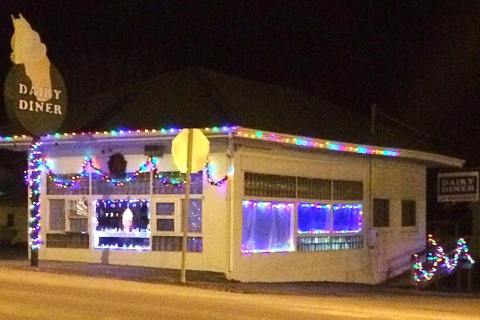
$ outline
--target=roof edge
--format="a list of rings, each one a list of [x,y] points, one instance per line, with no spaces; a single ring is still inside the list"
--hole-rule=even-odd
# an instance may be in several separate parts
[[[288,144],[302,148],[306,148],[336,152],[343,152],[371,156],[382,156],[396,158],[401,158],[420,161],[443,166],[449,166],[458,168],[463,167],[465,160],[439,154],[407,149],[383,147],[370,145],[344,142],[286,134],[236,126],[218,126],[220,127],[201,128],[202,132],[211,137],[218,136],[227,136],[232,135],[241,138],[260,140],[268,142]],[[182,129],[172,128],[167,129],[137,130],[120,130],[73,133],[59,133],[51,134],[41,137],[40,141],[47,143],[52,142],[59,142],[73,140],[92,140],[96,141],[108,139],[113,139],[124,140],[128,138],[138,138],[173,137],[179,133]],[[28,148],[32,141],[32,137],[21,135],[23,136],[0,137],[0,147],[4,147],[10,149],[23,149]]]

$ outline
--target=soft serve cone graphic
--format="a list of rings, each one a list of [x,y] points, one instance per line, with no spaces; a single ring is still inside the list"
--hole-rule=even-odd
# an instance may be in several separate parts
[[[38,101],[44,102],[50,100],[52,96],[52,87],[50,73],[50,62],[46,54],[47,50],[45,45],[41,41],[39,34],[33,30],[27,20],[20,14],[19,18],[12,17],[14,28],[14,33],[11,40],[11,45],[12,49],[11,58],[12,62],[16,64],[24,64],[26,74],[29,78],[34,88],[34,93]]]

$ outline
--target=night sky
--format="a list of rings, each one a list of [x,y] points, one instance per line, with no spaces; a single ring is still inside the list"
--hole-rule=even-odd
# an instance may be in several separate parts
[[[368,121],[370,106],[375,103],[382,112],[428,134],[431,141],[467,160],[470,165],[480,165],[477,149],[480,145],[480,2],[470,1],[453,2],[417,1],[376,2],[368,1],[232,1],[211,5],[209,1],[32,1],[2,0],[0,8],[0,72],[4,79],[10,67],[10,41],[13,30],[10,14],[22,13],[40,35],[48,50],[48,56],[62,72],[69,90],[71,105],[93,95],[167,72],[191,66],[199,66],[232,75],[298,89],[357,112],[361,121]],[[1,107],[0,124],[8,122],[4,111]],[[382,116],[378,120],[387,124],[390,120]]]

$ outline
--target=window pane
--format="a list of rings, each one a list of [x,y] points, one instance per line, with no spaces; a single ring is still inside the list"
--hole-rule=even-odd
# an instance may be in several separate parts
[[[179,172],[157,172],[153,178],[153,190],[152,190],[154,194],[185,194],[185,186],[183,182],[185,177]],[[191,194],[203,194],[203,171],[191,174]]]
[[[94,173],[92,175],[92,194],[107,195],[117,194],[121,195],[132,194],[136,195],[145,194],[150,194],[150,172],[141,173],[136,176],[134,176],[132,172],[127,173],[127,178],[121,179],[117,179],[118,182],[125,181],[130,181],[122,185],[116,185],[112,183],[105,180],[101,175]]]
[[[292,215],[294,211],[294,203],[250,201],[246,200],[243,203],[243,216],[242,239],[242,252],[247,253],[294,251],[292,228]]]
[[[156,214],[159,215],[173,215],[175,211],[175,203],[156,203]]]
[[[376,227],[388,227],[389,225],[389,200],[387,199],[373,199],[373,226]]]
[[[245,189],[244,188],[245,195],[270,197],[291,198],[295,197],[296,177],[253,173],[246,172],[244,177],[244,181]]]
[[[298,251],[319,251],[340,250],[344,250],[359,249],[363,248],[363,235],[348,235],[336,236],[314,235],[309,235],[307,236],[302,236],[298,238]]]
[[[202,230],[202,203],[201,199],[193,199],[191,200],[190,201],[190,211],[188,225],[188,231],[191,232],[195,232],[200,233]]]
[[[70,231],[73,232],[88,232],[88,219],[86,218],[78,218],[76,219],[70,219]]]
[[[88,201],[86,200],[68,200],[68,216],[71,217],[76,217],[78,218],[83,217],[87,218],[88,216]]]
[[[328,233],[330,229],[330,212],[331,206],[323,204],[301,203],[298,206],[298,233],[303,234],[311,234]]]
[[[50,212],[49,221],[49,229],[52,231],[64,231],[65,229],[65,200],[59,199],[53,199],[49,201],[49,214]]]
[[[402,226],[415,226],[416,224],[416,205],[415,200],[402,200]]]
[[[348,181],[335,180],[333,183],[333,200],[363,200],[363,185],[361,181]]]
[[[70,173],[72,174],[48,174],[47,185],[47,194],[56,195],[74,195],[80,194],[89,195],[89,176],[82,176],[78,178],[79,174]],[[72,178],[76,178],[76,182],[71,185],[71,187],[66,188],[62,187],[62,183],[72,182]]]
[[[333,233],[340,233],[361,232],[363,223],[362,208],[362,204],[333,204]]]
[[[172,219],[157,219],[157,231],[174,231],[174,220]]]
[[[304,178],[298,178],[298,198],[308,199],[331,200],[331,180],[318,179]]]

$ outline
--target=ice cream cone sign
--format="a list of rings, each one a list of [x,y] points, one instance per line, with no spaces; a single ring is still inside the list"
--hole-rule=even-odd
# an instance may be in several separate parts
[[[209,141],[200,129],[183,129],[174,139],[172,143],[172,154],[173,160],[179,171],[183,173],[187,173],[188,141],[188,131],[191,130],[192,137],[191,146],[192,153],[191,158],[191,167],[189,171],[193,173],[203,169],[207,160],[209,152]]]
[[[67,108],[66,88],[62,77],[47,55],[47,47],[42,41],[38,32],[34,30],[28,21],[20,14],[18,18],[11,16],[14,31],[10,42],[12,51],[10,57],[13,66],[7,76],[4,89],[5,105],[11,121],[18,124],[34,136],[39,136],[53,132],[58,129],[65,117]]]
[[[53,94],[50,73],[50,62],[47,56],[47,49],[45,45],[41,40],[39,34],[33,30],[27,20],[20,14],[20,18],[15,18],[11,15],[14,28],[14,33],[11,39],[11,46],[12,48],[11,59],[14,64],[23,64],[25,68],[25,72],[32,84],[33,92],[38,101],[46,101],[51,99]]]

